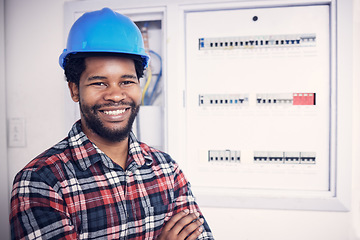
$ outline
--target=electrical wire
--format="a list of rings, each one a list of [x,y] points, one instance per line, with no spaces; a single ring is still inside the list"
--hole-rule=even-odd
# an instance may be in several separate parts
[[[160,55],[153,51],[149,49],[148,34],[148,28],[149,22],[146,22],[141,30],[144,40],[145,50],[150,56],[150,53],[154,55],[159,58],[160,64],[160,68],[156,81],[149,97],[149,87],[152,80],[152,73],[151,66],[149,66],[146,72],[146,76],[147,80],[144,87],[141,101],[142,105],[150,105],[153,103],[154,99],[154,93],[156,93],[158,86],[158,84],[162,75],[162,59]],[[155,97],[156,99],[156,94]]]
[[[159,58],[160,64],[160,70],[159,72],[155,83],[153,89],[149,98],[149,104],[150,106],[153,102],[154,93],[155,93],[158,86],[158,84],[162,75],[162,60],[161,56],[157,53],[151,50],[149,52]]]
[[[142,105],[145,105],[145,98],[147,94],[148,88],[150,84],[152,77],[151,68],[150,64],[148,68],[147,67],[146,76],[147,80],[144,87],[142,95],[142,100],[141,98]],[[148,34],[148,30],[149,22],[145,22],[144,26],[141,29],[141,33],[143,37],[145,50],[149,55],[149,49]]]
[[[143,90],[142,97],[142,105],[145,105],[145,99],[148,89],[149,86],[152,78],[152,74],[151,69],[152,68],[148,67],[147,72],[147,80]]]

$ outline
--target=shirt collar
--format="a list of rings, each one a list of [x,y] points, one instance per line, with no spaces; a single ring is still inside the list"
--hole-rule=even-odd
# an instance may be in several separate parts
[[[73,158],[84,171],[92,165],[101,160],[106,167],[110,168],[114,168],[119,165],[117,165],[102,151],[95,144],[91,142],[82,130],[80,119],[73,126],[68,135],[69,144]],[[146,145],[138,141],[135,136],[132,132],[130,132],[129,139],[128,164],[128,169],[130,170],[136,168],[136,169],[146,164],[148,166],[152,164],[152,158],[149,152],[149,147]]]
[[[142,143],[139,142],[133,132],[130,132],[129,139],[129,150],[128,155],[129,157],[128,161],[130,161],[129,165],[130,167],[131,161],[132,158],[136,164],[140,167],[146,164],[148,166],[152,164],[152,158],[150,153],[149,148],[146,144]]]

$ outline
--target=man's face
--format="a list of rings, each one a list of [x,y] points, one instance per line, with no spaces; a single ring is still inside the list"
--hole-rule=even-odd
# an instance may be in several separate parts
[[[86,69],[81,75],[78,88],[74,83],[69,83],[69,86],[73,100],[79,102],[81,113],[81,119],[83,131],[91,139],[103,140],[113,142],[119,142],[127,138],[131,129],[134,120],[138,112],[141,101],[141,91],[139,81],[136,74],[134,61],[130,59],[118,57],[110,57],[90,57],[85,59]]]

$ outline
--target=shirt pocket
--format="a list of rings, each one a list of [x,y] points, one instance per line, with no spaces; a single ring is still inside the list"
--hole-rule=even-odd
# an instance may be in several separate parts
[[[165,204],[162,202],[156,202],[155,205],[153,201],[152,205],[150,205],[146,207],[144,207],[143,212],[145,213],[146,217],[141,219],[145,220],[145,224],[148,225],[155,226],[155,228],[161,227],[166,222],[170,219],[173,215],[174,208],[176,204],[174,203],[169,203]]]

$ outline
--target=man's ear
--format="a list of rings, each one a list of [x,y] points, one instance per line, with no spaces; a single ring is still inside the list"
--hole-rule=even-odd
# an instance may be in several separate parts
[[[68,82],[68,86],[70,91],[71,97],[74,102],[79,102],[79,87],[73,82]]]

